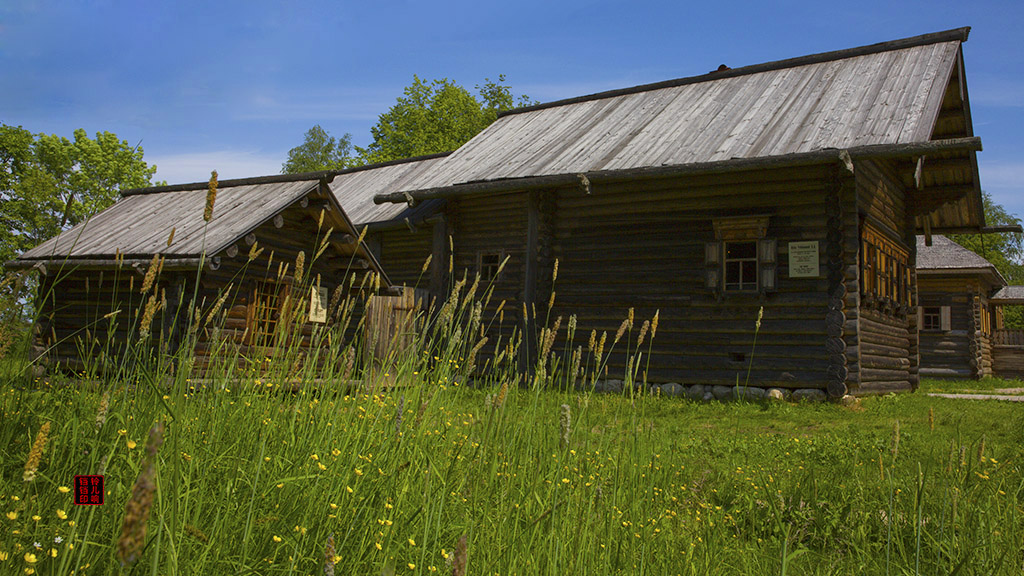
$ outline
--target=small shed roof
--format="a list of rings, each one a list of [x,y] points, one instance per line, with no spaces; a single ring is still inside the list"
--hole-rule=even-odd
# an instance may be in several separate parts
[[[919,271],[925,270],[983,269],[988,268],[995,269],[994,265],[984,258],[976,253],[963,247],[944,235],[933,235],[931,246],[927,246],[925,237],[919,235],[916,240],[917,244],[917,251],[916,266]]]
[[[128,260],[149,258],[156,254],[162,255],[171,266],[176,261],[191,261],[203,254],[214,255],[232,245],[306,195],[314,194],[330,198],[331,216],[338,238],[345,234],[358,235],[355,226],[331,194],[324,194],[333,173],[326,172],[219,181],[212,219],[208,223],[203,219],[209,184],[205,182],[127,190],[116,203],[85,221],[29,250],[7,265],[11,267],[28,267],[42,261],[108,261],[118,257]],[[383,271],[373,254],[361,246],[355,249],[377,273]],[[173,228],[173,242],[167,246]]]
[[[973,273],[989,276],[994,284],[998,286],[1006,286],[1006,281],[992,263],[974,252],[963,247],[947,237],[942,235],[933,235],[931,246],[927,246],[925,236],[916,236],[917,249],[916,266],[918,272],[926,275],[941,274],[968,274]]]
[[[663,174],[673,167],[714,166],[721,163],[740,165],[758,159],[793,157],[831,150],[893,150],[938,139],[972,137],[967,109],[956,99],[967,126],[949,135],[933,135],[953,72],[960,73],[960,47],[970,29],[962,28],[913,38],[751,66],[571,99],[510,111],[456,151],[433,166],[414,182],[397,185],[377,202],[402,202],[410,192],[413,198],[422,199],[481,189],[480,184],[495,183],[510,188],[527,179],[543,179],[563,175],[605,176],[654,169]],[[958,194],[980,195],[971,150],[963,154],[967,166],[942,185],[959,185]]]
[[[1020,305],[1024,304],[1024,286],[1011,285],[1009,286],[1004,286],[991,296],[990,301],[992,304],[1003,305]]]

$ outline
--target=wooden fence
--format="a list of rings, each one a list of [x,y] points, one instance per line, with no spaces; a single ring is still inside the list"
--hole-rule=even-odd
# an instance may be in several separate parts
[[[994,345],[1011,346],[1024,346],[1024,330],[1017,329],[1013,330],[1009,329],[994,330],[992,342]]]

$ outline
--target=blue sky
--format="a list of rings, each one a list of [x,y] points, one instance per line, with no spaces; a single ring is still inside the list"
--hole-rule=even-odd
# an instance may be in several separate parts
[[[849,3],[793,2],[674,2],[557,0],[508,2],[387,0],[350,2],[296,1],[3,0],[0,4],[0,123],[71,137],[73,129],[114,132],[132,144],[142,142],[146,160],[158,166],[156,178],[173,183],[205,180],[215,168],[222,179],[278,173],[289,149],[301,143],[305,130],[318,123],[334,135],[351,133],[357,146],[369,143],[369,129],[416,75],[426,79],[447,77],[469,88],[504,73],[515,92],[543,102],[605,90],[705,73],[724,63],[734,67],[878,42],[965,26],[974,28],[964,50],[975,131],[986,148],[979,156],[982,186],[1013,213],[1024,216],[1024,43],[1021,39],[1024,1],[864,1]]]

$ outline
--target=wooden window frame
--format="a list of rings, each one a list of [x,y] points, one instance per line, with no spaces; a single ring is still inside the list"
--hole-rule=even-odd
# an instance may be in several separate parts
[[[909,264],[909,250],[899,242],[894,240],[879,228],[865,219],[861,224],[861,251],[860,258],[861,294],[866,305],[877,304],[882,308],[889,307],[902,310],[909,308],[911,303],[911,270]]]
[[[500,271],[501,265],[505,258],[505,250],[479,250],[476,255],[477,272],[480,282],[484,283],[499,282],[501,275]],[[484,258],[494,257],[497,261],[484,263]]]
[[[247,329],[248,333],[248,345],[266,348],[271,348],[277,345],[279,336],[286,333],[288,318],[282,318],[282,306],[289,298],[291,287],[291,282],[271,280],[257,280],[253,286],[251,300],[248,307]],[[263,306],[263,299],[273,297],[272,305]],[[270,286],[276,287],[272,293],[265,288]]]
[[[723,291],[728,292],[757,292],[760,286],[759,260],[758,255],[759,249],[757,240],[723,241],[722,254],[722,265]],[[752,253],[753,257],[729,257],[729,251],[731,246],[735,247],[739,245],[747,245]],[[744,264],[753,262],[753,279],[747,280],[744,273]],[[731,270],[738,278],[737,282],[729,282]]]
[[[777,239],[767,237],[769,215],[749,215],[746,216],[723,217],[712,219],[716,241],[705,244],[705,286],[717,293],[744,294],[762,293],[775,290],[777,286]],[[753,257],[735,258],[728,258],[729,245],[751,243],[753,247]],[[728,282],[730,266],[739,265],[740,281],[738,285]],[[742,271],[744,262],[754,262],[753,281],[747,281]]]
[[[942,306],[920,306],[921,314],[920,330],[924,332],[936,332],[941,331]]]

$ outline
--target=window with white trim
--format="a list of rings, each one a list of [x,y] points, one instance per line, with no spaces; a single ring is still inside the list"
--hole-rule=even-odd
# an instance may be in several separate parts
[[[777,240],[772,238],[766,238],[769,217],[764,215],[717,218],[713,220],[716,242],[710,242],[705,245],[706,286],[716,291],[733,292],[745,292],[770,291],[776,288]]]

